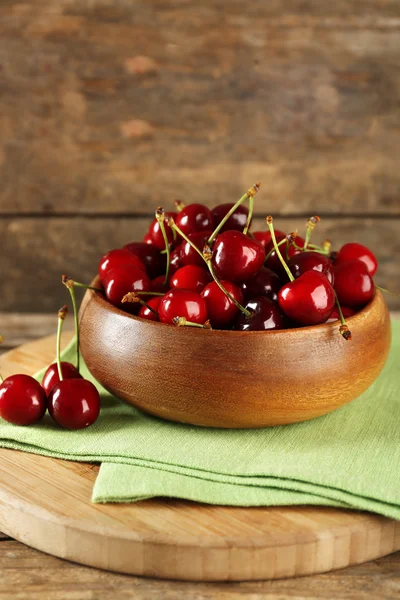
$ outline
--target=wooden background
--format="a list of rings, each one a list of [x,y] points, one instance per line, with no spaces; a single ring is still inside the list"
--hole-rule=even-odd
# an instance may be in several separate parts
[[[292,0],[239,0],[0,0],[0,233],[1,311],[45,312],[56,310],[67,296],[59,280],[62,271],[81,281],[90,281],[102,252],[141,237],[156,205],[171,206],[173,198],[212,204],[236,200],[255,179],[264,183],[256,203],[257,226],[268,212],[275,215],[278,227],[292,230],[312,214],[320,214],[319,238],[330,237],[338,246],[346,240],[365,241],[380,257],[379,283],[400,293],[400,3],[396,0],[338,0],[331,2]],[[400,308],[400,298],[387,297],[391,308]]]

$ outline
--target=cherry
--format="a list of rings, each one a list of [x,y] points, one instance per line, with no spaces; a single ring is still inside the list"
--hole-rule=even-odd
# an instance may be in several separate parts
[[[98,269],[101,282],[103,283],[106,275],[111,269],[122,266],[133,267],[145,271],[145,266],[138,256],[126,249],[116,249],[108,252],[101,258]]]
[[[370,276],[373,277],[377,270],[378,266],[378,262],[374,254],[364,245],[357,243],[348,243],[343,245],[336,255],[335,262],[335,267],[345,262],[352,260],[357,260],[363,263],[367,267],[367,271]]]
[[[165,283],[165,275],[161,275],[151,280],[151,291],[154,292],[160,292],[164,293],[168,291],[170,288],[169,282]]]
[[[284,274],[284,270],[274,247],[272,239],[265,247],[265,253],[267,257],[265,263],[267,267],[268,267],[282,276]],[[288,260],[302,251],[298,249],[292,244],[287,242],[280,246],[280,250],[283,257]],[[295,239],[296,245],[303,249],[305,241],[302,237],[298,236]],[[286,234],[281,234],[275,237],[278,243],[282,241],[286,236]]]
[[[145,319],[153,321],[159,321],[158,312],[159,305],[161,301],[161,297],[157,296],[158,297],[153,297],[148,299],[145,305],[142,306],[139,311],[138,316]]]
[[[267,298],[263,297],[259,297],[252,300],[246,304],[246,309],[251,312],[251,317],[246,317],[242,312],[238,317],[235,324],[235,329],[242,331],[258,331],[280,329],[288,328],[288,321],[278,304]]]
[[[150,243],[160,250],[165,250],[165,242],[163,234],[158,219],[154,218],[149,228],[147,235],[144,240],[145,243]],[[168,224],[168,217],[176,218],[177,214],[176,212],[164,212],[164,224],[167,237],[169,243],[173,244],[175,240],[174,235],[171,229]]]
[[[142,242],[132,242],[125,245],[124,248],[136,255],[141,260],[145,267],[148,274],[152,279],[165,272],[166,266],[166,256],[160,253],[160,251],[154,246],[150,244]]]
[[[143,238],[143,243],[150,245],[153,245],[152,238],[150,234],[148,233],[147,232]]]
[[[222,329],[230,326],[240,310],[232,301],[221,289],[215,281],[211,281],[203,290],[201,294],[206,301],[208,314],[212,327]],[[239,303],[243,304],[243,295],[239,286],[224,280],[220,282],[230,295]]]
[[[334,307],[330,316],[326,322],[329,323],[334,322],[338,320],[340,320],[340,316],[339,311],[337,307]],[[355,314],[354,310],[348,307],[342,306],[341,308],[343,316],[345,319],[350,317],[354,315]]]
[[[334,267],[335,288],[339,302],[343,305],[354,309],[358,309],[363,307],[370,301],[374,294],[374,283],[368,272],[367,266],[361,261],[355,259],[338,265]]]
[[[128,306],[122,306],[122,298],[128,293],[134,291],[151,291],[151,283],[149,278],[145,272],[137,268],[124,265],[116,267],[106,273],[103,284],[106,296],[110,303],[118,307],[126,309]]]
[[[267,267],[262,266],[258,273],[247,281],[243,282],[241,286],[243,292],[244,298],[246,302],[258,296],[264,296],[269,298],[274,301],[277,301],[277,295],[282,285],[280,278],[276,273]]]
[[[220,230],[221,233],[228,230],[234,230],[243,231],[246,225],[249,211],[245,206],[241,205],[235,209],[232,215],[228,218]],[[230,210],[234,207],[234,203],[227,203],[216,206],[212,211],[214,222],[214,227],[218,226]]]
[[[207,306],[203,297],[193,291],[175,288],[163,296],[159,305],[158,313],[160,321],[164,323],[172,324],[175,317],[182,317],[193,323],[202,324],[207,320]]]
[[[212,262],[216,273],[219,278],[241,283],[252,278],[259,270],[263,264],[265,257],[265,253],[264,248],[261,243],[238,231],[227,231],[218,236],[214,244]]]
[[[47,401],[46,394],[43,388],[33,377],[22,374],[18,374],[7,377],[0,385],[0,416],[5,420],[16,425],[30,425],[36,423],[44,416],[47,406]]]
[[[176,225],[181,229],[184,234],[188,235],[191,233],[202,231],[208,231],[214,229],[212,212],[205,206],[201,204],[189,204],[184,207],[177,215],[175,218]]]
[[[253,232],[252,233],[253,237],[261,243],[262,243],[265,249],[266,247],[271,241],[271,235],[269,231],[255,231]],[[284,238],[286,234],[283,232],[279,230],[275,230],[275,233],[277,240],[283,239]]]
[[[49,394],[54,385],[60,381],[57,364],[54,363],[49,366],[44,375],[42,381],[42,386],[46,393]],[[69,379],[82,378],[79,372],[77,369],[72,363],[63,361],[61,363],[62,373],[63,379]]]
[[[183,240],[180,247],[180,262],[181,266],[189,265],[190,264],[202,266],[204,265],[204,260],[193,247],[193,245],[195,246],[202,252],[205,245],[212,232],[210,231],[203,231],[199,232],[195,232],[188,235],[190,242]]]
[[[179,245],[171,252],[170,257],[170,275],[177,271],[181,266],[183,266],[181,262],[181,245]]]
[[[54,421],[64,428],[73,430],[80,429],[87,427],[94,423],[98,418],[100,410],[100,399],[99,394],[95,386],[89,380],[82,379],[67,379],[59,381],[52,389],[49,395],[49,412]]]
[[[325,322],[329,317],[333,309],[335,302],[335,291],[325,275],[317,271],[311,270],[304,273],[296,279],[284,285],[278,293],[278,301],[281,308],[290,319],[301,325],[316,325]]]
[[[212,279],[209,271],[197,265],[187,265],[182,267],[175,272],[170,279],[171,288],[178,288],[190,290],[199,293],[201,293],[204,288]]]
[[[308,252],[300,252],[288,260],[287,264],[293,275],[296,279],[306,271],[313,270],[323,273],[327,278],[329,282],[333,285],[333,266],[331,260],[326,256],[317,252],[312,251]]]

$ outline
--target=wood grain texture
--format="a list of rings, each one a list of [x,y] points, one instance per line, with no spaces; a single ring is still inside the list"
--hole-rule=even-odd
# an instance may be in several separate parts
[[[313,507],[236,508],[212,506],[175,500],[155,499],[132,504],[94,505],[89,501],[98,466],[64,461],[3,449],[0,453],[0,528],[6,533],[29,545],[60,557],[108,570],[168,578],[191,580],[234,580],[288,577],[332,570],[373,559],[400,549],[400,522],[368,513]],[[17,370],[31,373],[48,361],[53,351],[54,337],[27,344],[3,356],[0,361],[1,368],[6,373]]]
[[[53,0],[9,0],[0,5],[0,57],[2,80],[0,102],[0,168],[1,172],[0,209],[1,213],[149,212],[149,197],[155,205],[176,196],[212,204],[223,197],[234,198],[254,180],[263,179],[269,192],[259,202],[263,210],[284,213],[315,210],[322,213],[400,213],[400,176],[397,161],[400,152],[399,113],[400,10],[397,1],[337,2],[324,6],[317,0],[306,3],[296,0],[286,2],[257,0],[244,10],[240,1],[205,0],[201,3],[148,0],[94,0],[88,3],[75,0],[54,4]]]

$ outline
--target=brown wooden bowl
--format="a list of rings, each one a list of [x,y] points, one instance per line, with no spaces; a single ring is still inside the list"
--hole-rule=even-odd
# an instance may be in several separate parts
[[[246,332],[209,330],[170,326],[133,317],[112,306],[101,293],[86,291],[80,313],[81,352],[92,375],[110,392],[146,412],[168,420],[204,426],[231,428],[252,428],[300,422],[328,413],[356,398],[372,384],[383,368],[390,348],[391,330],[389,313],[382,295],[379,291],[365,308],[347,320],[354,338],[349,342],[339,335],[339,322],[295,329],[265,332]],[[100,285],[97,278],[92,285]]]

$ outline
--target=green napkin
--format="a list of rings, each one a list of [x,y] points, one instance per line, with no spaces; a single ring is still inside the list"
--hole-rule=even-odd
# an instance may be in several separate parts
[[[355,401],[333,413],[308,422],[294,425],[253,430],[229,430],[201,428],[166,422],[144,414],[112,397],[98,386],[102,393],[102,415],[95,425],[83,431],[64,431],[56,427],[48,416],[35,427],[17,427],[0,420],[0,446],[29,451],[65,459],[103,462],[93,492],[93,502],[127,502],[155,496],[170,496],[218,504],[252,506],[261,505],[317,504],[369,510],[400,520],[400,376],[398,365],[400,350],[400,322],[393,323],[393,340],[391,352],[383,373],[371,388]],[[64,360],[73,360],[74,348],[73,342],[64,353]],[[91,378],[84,365],[83,376]]]

